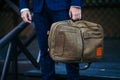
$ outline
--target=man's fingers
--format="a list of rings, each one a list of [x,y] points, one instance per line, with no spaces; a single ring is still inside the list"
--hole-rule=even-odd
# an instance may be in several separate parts
[[[31,19],[31,15],[29,11],[23,11],[21,14],[21,18],[22,18],[24,22],[31,23],[32,17]]]
[[[79,9],[81,8],[71,7],[69,13],[71,13],[71,16],[70,17],[74,20],[80,20],[81,18],[81,9]]]
[[[74,20],[81,19],[81,13],[78,11],[74,12],[72,14],[72,19]]]
[[[72,13],[72,19],[75,20],[80,19],[80,13],[76,13],[78,12],[74,13],[76,12]]]
[[[28,13],[28,19],[31,21],[32,20],[31,15],[32,14]]]

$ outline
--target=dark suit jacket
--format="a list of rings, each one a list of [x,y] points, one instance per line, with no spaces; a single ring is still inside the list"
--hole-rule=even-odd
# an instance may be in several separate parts
[[[44,4],[45,5],[46,4],[50,10],[56,10],[69,9],[70,6],[77,6],[81,7],[82,5],[82,0],[32,0],[33,2],[32,1],[33,7],[33,12],[40,12],[42,9]],[[31,0],[20,0],[20,9],[27,8],[29,8],[29,1]]]

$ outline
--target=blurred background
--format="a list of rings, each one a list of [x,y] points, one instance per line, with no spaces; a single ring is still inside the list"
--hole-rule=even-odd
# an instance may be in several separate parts
[[[1,80],[8,79],[7,76],[12,77],[16,80],[17,78],[18,80],[18,76],[23,76],[19,78],[25,78],[29,80],[31,80],[31,75],[33,79],[40,76],[39,65],[39,59],[40,53],[39,55],[39,50],[34,29],[34,24],[27,24],[23,22],[22,21],[20,17],[19,8],[19,0],[0,0],[0,68]],[[83,0],[84,4],[84,6],[82,9],[82,17],[85,21],[86,20],[100,24],[103,27],[105,36],[104,39],[104,54],[102,60],[98,62],[93,63],[89,69],[82,71],[80,71],[80,74],[83,79],[84,80],[94,80],[98,79],[102,80],[102,79],[106,80],[110,79],[111,80],[115,80],[120,79],[120,0]],[[62,63],[56,65],[58,75],[62,75],[63,78],[66,74],[64,67],[64,64],[60,64]],[[32,11],[31,2],[32,0],[30,2],[30,7]]]

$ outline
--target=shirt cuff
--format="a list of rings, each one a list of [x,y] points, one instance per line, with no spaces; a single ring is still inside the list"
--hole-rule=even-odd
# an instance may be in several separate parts
[[[80,8],[81,10],[81,7],[79,6],[70,6],[73,7]]]
[[[19,11],[21,12],[26,11],[30,9],[27,8],[24,8]]]

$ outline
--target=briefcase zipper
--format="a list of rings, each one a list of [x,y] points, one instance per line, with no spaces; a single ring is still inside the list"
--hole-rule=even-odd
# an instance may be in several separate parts
[[[82,51],[81,58],[81,62],[83,62],[84,50],[84,40],[83,35],[80,29],[80,34],[82,42]]]

